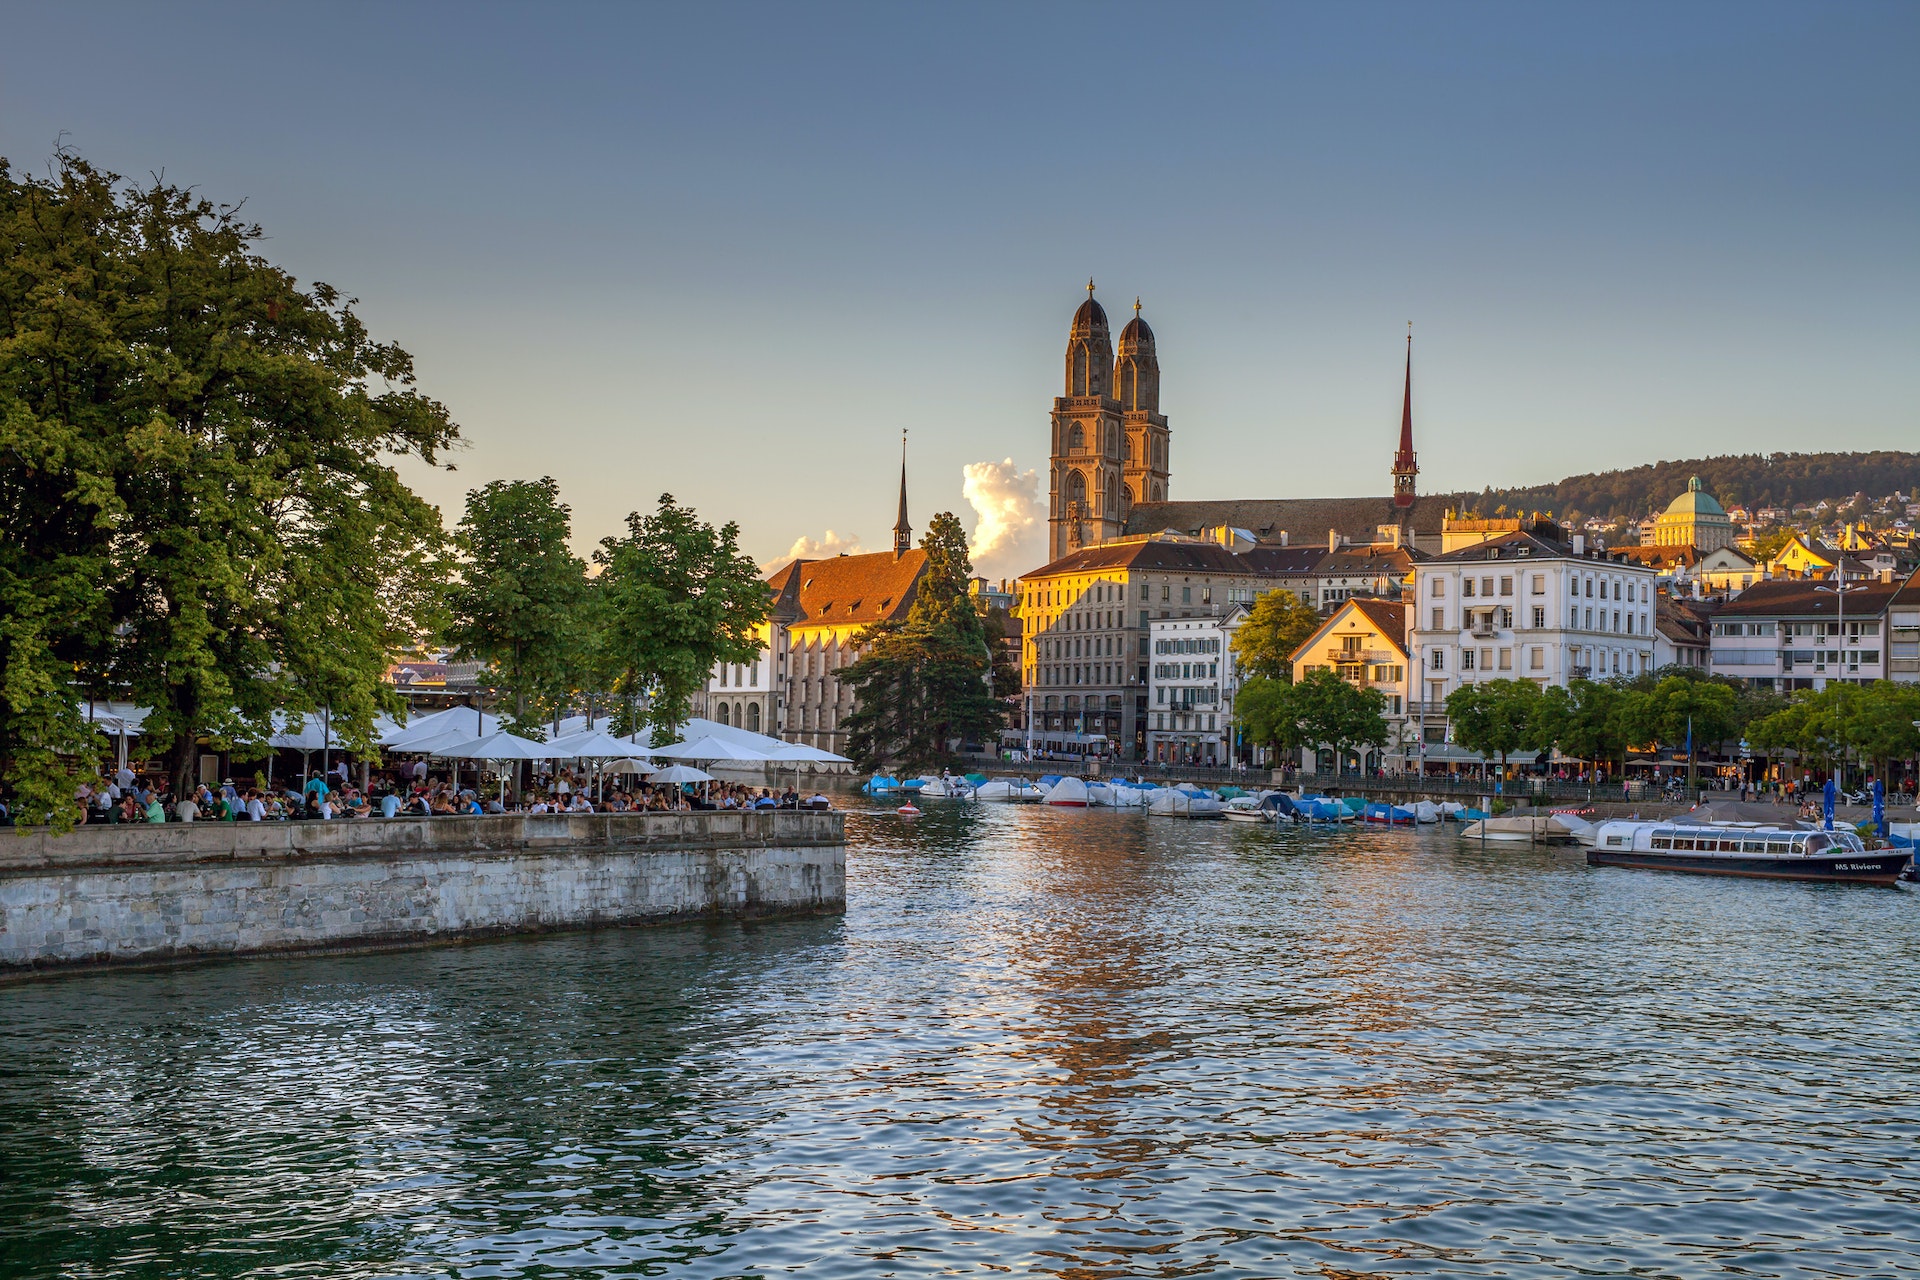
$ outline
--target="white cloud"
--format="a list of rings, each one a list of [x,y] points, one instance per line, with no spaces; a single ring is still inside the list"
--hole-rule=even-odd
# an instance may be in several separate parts
[[[969,463],[964,468],[963,496],[976,513],[976,523],[969,551],[976,573],[989,578],[1012,577],[1044,562],[1045,513],[1039,495],[1037,470],[1018,471],[1011,457],[1002,461]]]
[[[763,574],[771,574],[798,559],[816,559],[848,554],[862,554],[859,535],[841,535],[828,528],[819,540],[803,535],[795,541],[786,553],[762,564],[760,568]]]

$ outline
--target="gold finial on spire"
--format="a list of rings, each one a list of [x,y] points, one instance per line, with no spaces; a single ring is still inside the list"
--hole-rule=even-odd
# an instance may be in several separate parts
[[[1095,286],[1094,279],[1090,276],[1087,288],[1090,299],[1095,291]]]
[[[1139,296],[1136,296],[1136,300],[1133,306],[1137,319],[1141,311],[1142,305]]]

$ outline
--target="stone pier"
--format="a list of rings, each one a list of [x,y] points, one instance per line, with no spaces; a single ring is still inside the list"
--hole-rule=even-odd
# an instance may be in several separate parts
[[[840,813],[720,811],[677,814],[516,815],[275,823],[211,823],[83,827],[65,836],[0,830],[0,980],[51,970],[282,953],[376,950],[520,932],[636,924],[705,917],[756,917],[840,912],[845,906],[845,837]]]

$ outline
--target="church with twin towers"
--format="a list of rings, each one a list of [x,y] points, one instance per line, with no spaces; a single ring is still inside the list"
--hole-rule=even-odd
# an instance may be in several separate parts
[[[1235,528],[1249,531],[1260,544],[1337,537],[1352,544],[1389,539],[1408,547],[1438,540],[1441,513],[1416,493],[1417,462],[1412,443],[1410,346],[1399,445],[1389,469],[1392,494],[1378,498],[1171,501],[1171,429],[1161,406],[1161,372],[1154,332],[1142,315],[1140,300],[1115,344],[1106,312],[1088,281],[1088,295],[1073,315],[1066,351],[1063,394],[1053,400],[1048,495],[1048,564],[1087,548],[1161,532],[1202,536],[1208,529]]]

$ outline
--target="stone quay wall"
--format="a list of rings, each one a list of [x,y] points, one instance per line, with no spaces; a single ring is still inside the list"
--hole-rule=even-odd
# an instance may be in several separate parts
[[[845,819],[832,812],[718,811],[671,814],[514,815],[295,822],[88,826],[58,837],[41,830],[0,831],[0,980],[51,970],[267,954],[385,949],[501,934],[725,916],[743,917],[836,913],[845,906]]]

